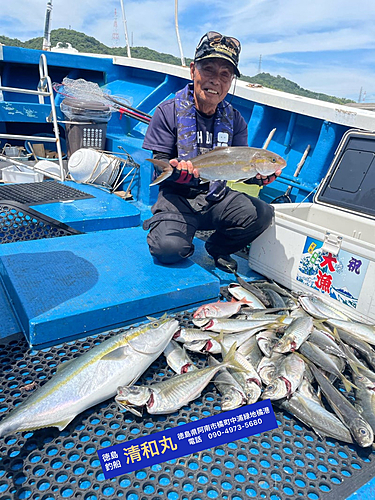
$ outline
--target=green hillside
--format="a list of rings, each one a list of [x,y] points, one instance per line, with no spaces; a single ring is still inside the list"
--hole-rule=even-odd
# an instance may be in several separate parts
[[[58,42],[69,43],[80,52],[108,54],[120,56],[127,56],[127,52],[126,47],[118,48],[112,48],[105,45],[94,38],[77,31],[62,28],[51,31],[51,45],[55,46]],[[340,104],[344,104],[355,101],[347,99],[314,92],[302,88],[297,84],[279,75],[275,76],[268,73],[261,73],[251,77],[242,75],[241,79],[250,83],[255,83],[269,88],[294,94]],[[158,52],[146,47],[131,47],[132,56],[136,58],[167,63],[177,65],[181,65],[181,60],[173,55]],[[0,43],[6,45],[36,49],[42,49],[42,37],[33,38],[25,42],[0,35]],[[188,65],[192,59],[186,59]]]

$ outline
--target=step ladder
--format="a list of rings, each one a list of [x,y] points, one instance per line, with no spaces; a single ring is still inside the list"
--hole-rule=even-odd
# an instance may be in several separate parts
[[[23,94],[37,95],[40,104],[45,104],[45,98],[49,98],[51,109],[50,113],[46,117],[46,121],[53,124],[54,137],[49,137],[6,134],[0,134],[0,139],[28,140],[55,143],[58,157],[58,162],[60,169],[59,175],[55,175],[48,173],[48,176],[64,182],[65,176],[62,157],[61,144],[59,134],[58,125],[54,98],[52,82],[48,74],[47,60],[45,54],[41,54],[39,62],[39,71],[40,79],[37,90],[33,90],[0,86],[0,91],[4,91]],[[7,158],[8,161],[19,166],[25,167],[40,173],[45,174],[47,173],[43,170],[39,169],[35,166],[25,165],[19,162]]]

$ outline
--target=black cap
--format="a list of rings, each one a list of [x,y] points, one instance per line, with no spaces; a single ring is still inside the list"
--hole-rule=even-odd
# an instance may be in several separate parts
[[[197,46],[194,60],[195,62],[210,58],[220,58],[229,61],[234,67],[235,74],[239,77],[240,73],[238,68],[239,56],[241,49],[241,43],[235,38],[222,35],[218,32],[210,31],[203,36]]]

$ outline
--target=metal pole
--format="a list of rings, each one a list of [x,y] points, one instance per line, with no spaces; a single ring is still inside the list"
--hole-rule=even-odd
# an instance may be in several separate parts
[[[182,66],[186,67],[185,60],[185,59],[183,55],[183,51],[181,42],[179,34],[178,21],[178,0],[175,0],[175,24],[176,34],[180,52]]]
[[[128,36],[126,19],[124,5],[123,0],[121,0],[122,15],[124,27],[126,44],[127,46],[127,55],[130,59],[131,58],[131,54]]]
[[[46,14],[45,21],[45,26],[44,33],[42,50],[47,51],[49,51],[51,47],[50,37],[51,27],[51,20],[52,4],[52,0],[49,0],[47,4]]]

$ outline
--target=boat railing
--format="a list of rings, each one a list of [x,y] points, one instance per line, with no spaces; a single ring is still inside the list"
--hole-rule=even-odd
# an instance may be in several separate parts
[[[39,62],[39,74],[40,78],[37,90],[0,86],[0,91],[4,91],[23,94],[37,95],[40,104],[45,104],[45,98],[49,98],[51,110],[46,118],[46,122],[52,122],[54,135],[53,137],[44,136],[24,135],[1,133],[0,135],[0,139],[5,139],[29,141],[35,142],[39,141],[43,143],[48,142],[55,143],[58,158],[59,168],[60,166],[59,180],[63,181],[65,176],[64,172],[60,138],[59,133],[56,111],[52,83],[48,73],[47,61],[45,54],[41,54]],[[45,174],[45,170],[38,169],[37,165],[22,165],[22,166],[43,174]],[[11,162],[16,164],[18,162]]]

